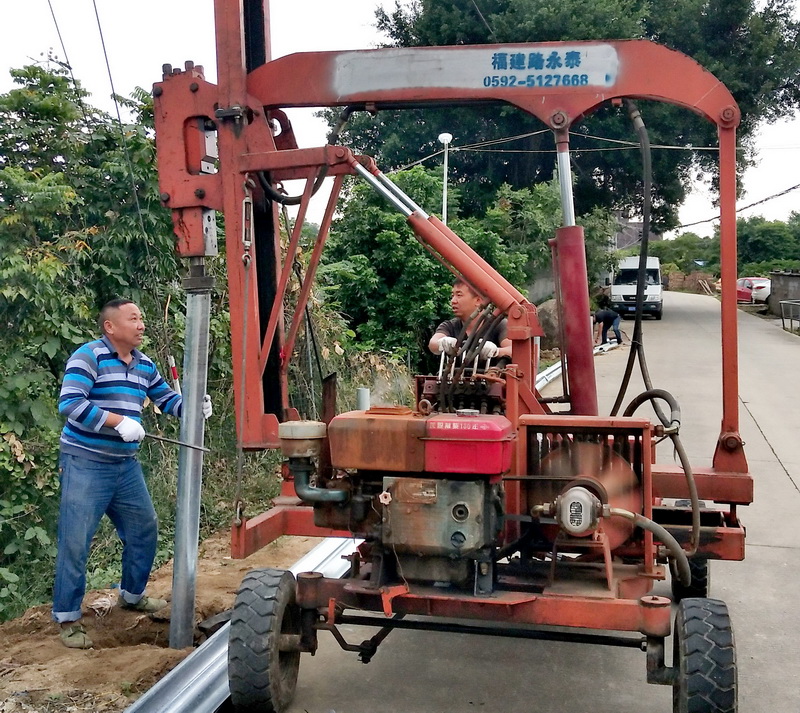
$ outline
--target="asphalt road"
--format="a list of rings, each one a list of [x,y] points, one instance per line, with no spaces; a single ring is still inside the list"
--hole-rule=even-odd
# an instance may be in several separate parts
[[[360,664],[355,654],[342,652],[331,636],[321,633],[318,655],[302,657],[297,694],[290,713],[464,713],[471,710],[486,713],[576,713],[666,713],[671,710],[671,689],[645,683],[645,656],[636,650],[460,635],[397,631],[390,635],[369,665]],[[737,644],[741,713],[800,711],[800,688],[795,684],[800,657],[798,605],[791,595],[791,586],[800,583],[797,569],[800,498],[800,338],[784,333],[779,325],[742,312],[740,316],[740,419],[750,470],[756,480],[756,502],[739,513],[748,530],[746,561],[712,563],[711,596],[725,600],[730,607]],[[682,436],[694,466],[710,465],[721,419],[720,389],[719,303],[711,297],[667,292],[663,321],[646,320],[644,338],[653,385],[671,391],[681,403],[683,417]],[[601,413],[607,413],[613,403],[628,353],[628,346],[596,358]],[[357,643],[374,632],[344,627],[346,638]],[[673,462],[668,444],[659,447],[658,461]],[[625,404],[641,389],[641,380],[633,379]],[[633,321],[623,321],[623,332],[632,333]],[[667,594],[669,585],[661,583],[655,593]]]

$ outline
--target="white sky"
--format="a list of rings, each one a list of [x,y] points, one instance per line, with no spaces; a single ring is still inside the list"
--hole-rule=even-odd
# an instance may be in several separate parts
[[[212,0],[140,0],[130,3],[113,0],[96,0],[116,93],[126,96],[138,85],[147,89],[161,77],[161,65],[167,63],[181,67],[187,58],[204,66],[208,80],[215,79],[215,56]],[[52,5],[74,74],[92,95],[88,102],[113,113],[110,86],[92,0],[4,0],[0,20],[5,32],[0,47],[0,93],[13,87],[8,71],[45,56],[50,47],[61,60],[63,53],[50,10]],[[395,7],[393,0],[271,0],[273,58],[299,51],[371,48],[381,41],[374,27],[375,6]],[[800,184],[800,119],[793,118],[763,128],[758,143],[760,154],[759,166],[747,171],[741,205],[752,203]],[[311,110],[293,110],[289,113],[300,147],[323,145],[326,129],[323,123],[311,116]],[[744,212],[740,216],[762,215],[768,219],[787,220],[792,210],[800,211],[800,188]],[[680,213],[683,224],[715,216],[711,197],[702,190],[691,196]],[[712,222],[690,228],[701,235],[711,234]],[[321,212],[324,199],[320,196],[314,201]],[[309,216],[314,221],[316,212],[313,203]]]

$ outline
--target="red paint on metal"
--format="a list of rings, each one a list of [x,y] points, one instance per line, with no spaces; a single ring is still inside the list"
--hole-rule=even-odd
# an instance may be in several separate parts
[[[490,597],[476,597],[466,593],[453,591],[442,592],[430,587],[410,585],[406,594],[392,587],[391,612],[395,614],[428,616],[520,624],[563,626],[594,630],[637,631],[649,636],[669,636],[671,614],[669,606],[654,606],[652,601],[643,601],[646,597],[629,599],[615,598],[607,591],[601,596],[577,596],[573,594],[532,594],[520,591],[497,591]],[[325,579],[315,586],[316,607],[325,607],[332,598],[342,607],[384,613],[383,590],[367,587],[362,583]],[[642,578],[642,586],[648,589],[652,586],[651,578]],[[629,581],[625,586],[634,588]]]
[[[352,170],[352,154],[339,146],[299,150],[281,108],[299,106],[437,104],[498,100],[517,105],[562,132],[603,103],[620,96],[663,100],[694,110],[716,124],[720,132],[722,303],[723,416],[713,469],[696,473],[701,497],[734,505],[703,551],[734,560],[744,553],[744,533],[735,517],[735,504],[752,501],[752,485],[738,430],[736,331],[735,130],[740,113],[726,87],[690,58],[644,40],[569,45],[609,45],[619,56],[619,76],[608,89],[576,86],[542,89],[489,87],[467,90],[453,86],[403,87],[348,94],[331,88],[344,60],[368,74],[375,59],[391,55],[402,62],[434,52],[454,53],[466,48],[426,48],[302,54],[281,58],[246,75],[240,0],[215,0],[219,87],[206,83],[199,67],[168,76],[156,87],[155,106],[161,191],[172,214],[179,253],[187,257],[204,255],[202,209],[225,210],[236,411],[245,415],[236,427],[244,448],[277,448],[277,416],[265,413],[261,376],[274,333],[283,360],[282,379],[286,387],[285,363],[300,324],[297,314],[284,341],[283,301],[291,257],[282,263],[277,207],[273,209],[275,230],[268,247],[276,254],[274,282],[281,287],[272,305],[258,305],[256,268],[244,244],[248,224],[244,199],[262,197],[254,173],[266,170],[272,182],[300,177],[310,183],[324,165],[337,177]],[[646,532],[639,552],[646,576],[619,586],[622,598],[499,591],[488,599],[417,587],[380,592],[327,579],[318,587],[332,618],[335,602],[380,611],[507,622],[635,631],[661,637],[669,633],[669,608],[656,602],[626,598],[658,576],[653,536]],[[534,306],[437,219],[414,214],[408,220],[422,240],[507,315],[514,366],[508,373],[506,415],[514,429],[547,421],[548,427],[575,430],[575,416],[554,416],[535,398],[531,337],[542,334]],[[684,475],[660,466],[650,475],[650,422],[597,417],[582,239],[577,228],[564,228],[556,238],[573,414],[581,414],[581,429],[624,427],[643,430],[643,514],[651,513],[653,497],[681,497],[685,491]],[[283,534],[316,535],[349,534],[315,527],[311,507],[286,503],[233,529],[232,555],[242,558]],[[201,121],[216,120],[220,155],[220,174],[197,175]],[[506,480],[507,513],[526,514],[522,481]],[[510,477],[527,475],[526,436],[522,434],[512,454]],[[506,541],[519,537],[519,522],[506,523]],[[274,138],[267,117],[279,119],[283,130]],[[300,212],[304,216],[311,190],[307,184]],[[291,412],[284,387],[284,415]],[[359,160],[373,172],[377,170],[369,160]],[[327,224],[318,239],[321,247],[327,233]],[[229,115],[215,118],[217,108]],[[264,336],[260,325],[271,324]],[[487,46],[501,53],[504,46]]]
[[[231,555],[235,560],[244,558],[284,535],[323,537],[351,537],[352,533],[326,528],[315,527],[313,519],[313,510],[310,506],[298,505],[280,505],[251,519],[243,519],[242,524],[238,526],[234,525],[231,531]]]
[[[739,430],[738,396],[737,307],[736,303],[737,251],[735,199],[736,191],[736,140],[735,123],[719,127],[720,152],[720,255],[722,291],[721,295],[722,361],[722,400],[723,412],[720,436],[716,446],[713,461],[714,469],[721,471],[747,473],[748,467]],[[722,124],[724,116],[717,119]]]
[[[508,472],[511,465],[511,440],[513,436],[511,423],[503,416],[491,415],[459,416],[454,413],[428,417],[427,422],[425,449],[425,471],[430,472],[496,475]]]
[[[554,244],[555,256],[558,262],[562,298],[560,305],[561,318],[565,336],[565,351],[567,359],[567,377],[572,414],[593,415],[598,414],[596,383],[593,358],[593,341],[588,292],[586,288],[587,274],[583,228],[576,226],[557,229]]]
[[[693,473],[700,499],[714,502],[746,505],[752,503],[754,494],[754,482],[750,475],[738,472],[725,472],[710,468],[694,468]],[[689,493],[685,475],[680,466],[657,464],[653,469],[653,489],[655,497],[668,498],[688,498]]]
[[[733,110],[733,121],[738,122],[739,113],[734,100],[724,85],[713,75],[687,56],[646,40],[621,41],[526,43],[513,44],[518,50],[558,49],[566,45],[581,47],[602,45],[613,49],[619,60],[619,74],[612,86],[492,87],[469,87],[447,86],[447,66],[435,74],[443,81],[439,86],[414,86],[414,65],[444,50],[443,63],[447,63],[447,53],[454,56],[457,51],[472,50],[477,46],[300,53],[280,58],[257,69],[248,76],[248,90],[268,107],[356,105],[360,103],[401,105],[405,103],[445,102],[454,105],[495,100],[513,104],[536,116],[549,125],[551,117],[558,112],[564,113],[567,125],[614,98],[635,97],[661,100],[694,110],[716,124],[724,107]],[[375,60],[390,55],[394,65],[408,67],[408,86],[347,93],[336,88],[337,81],[346,71],[349,76],[374,74]],[[477,48],[488,53],[508,51],[509,45],[484,45]],[[295,81],[298,76],[305,78],[303,82]]]

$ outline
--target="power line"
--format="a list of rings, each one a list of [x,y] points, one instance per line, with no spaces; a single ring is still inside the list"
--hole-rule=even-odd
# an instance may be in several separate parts
[[[474,7],[478,15],[483,23],[489,31],[491,37],[497,42],[497,37],[493,29],[485,18],[483,14],[477,4],[476,0],[471,0]]]
[[[92,0],[94,10],[107,72],[112,92],[112,99],[114,103],[124,155],[129,171],[133,196],[142,233],[145,238],[145,245],[147,251],[147,233],[145,228],[138,196],[133,168],[123,126],[118,102],[107,52],[100,18],[97,7],[96,0]]]
[[[763,204],[776,198],[780,197],[800,188],[800,183],[793,186],[754,202],[737,208],[735,213],[739,213],[750,208]],[[714,217],[677,226],[675,230],[707,223],[720,219],[721,216],[719,214]]]
[[[514,141],[550,132],[545,129],[502,138],[492,139],[472,144],[466,144],[457,148],[450,147],[449,152],[460,151],[476,150],[475,147],[487,146]],[[408,169],[443,154],[444,150],[440,149],[415,161],[392,170],[387,173],[391,174]]]
[[[66,49],[59,25],[52,4],[51,0],[48,0],[48,4],[58,37],[64,57],[65,65],[71,78],[73,86],[76,90],[76,97],[84,119],[84,121],[90,131],[89,123],[84,104],[77,91],[77,84]]]
[[[98,10],[96,0],[92,0],[105,63],[112,92],[112,99],[114,103],[123,151],[130,178],[132,192],[139,224],[142,234],[146,257],[146,266],[150,273],[154,289],[158,295],[157,286],[158,282],[156,278],[149,246],[148,234],[144,224],[143,216],[137,189],[135,176],[123,125],[109,60]],[[171,353],[169,335],[167,329],[167,316],[165,310],[163,320],[157,320],[161,328],[165,348]]]

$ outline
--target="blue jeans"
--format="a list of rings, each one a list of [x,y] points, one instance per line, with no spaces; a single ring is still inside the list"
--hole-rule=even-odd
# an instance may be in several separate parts
[[[155,557],[157,541],[157,517],[144,481],[142,468],[134,456],[111,463],[95,461],[78,456],[62,453],[60,457],[60,472],[61,494],[58,528],[58,544],[52,614],[54,621],[61,623],[79,620],[81,616],[81,606],[86,584],[86,565],[92,539],[103,515],[108,514],[123,544],[122,563],[121,596],[135,604],[144,592]]]
[[[608,326],[604,323],[602,329],[602,334],[601,339],[602,343],[608,342],[608,332],[610,328],[614,333],[618,344],[621,345],[622,343],[622,339],[621,334],[619,328],[621,320],[621,316],[619,314],[614,321],[612,325]]]

